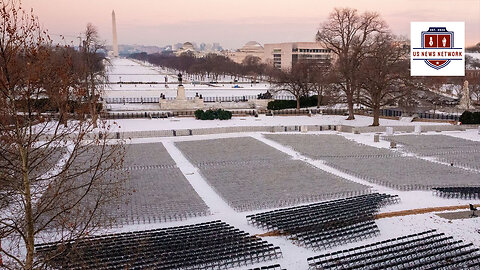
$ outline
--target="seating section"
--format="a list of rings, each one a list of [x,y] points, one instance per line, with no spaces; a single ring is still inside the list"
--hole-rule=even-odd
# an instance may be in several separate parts
[[[117,222],[123,224],[134,224],[175,221],[200,216],[204,216],[209,214],[209,209],[193,188],[179,169],[175,168],[151,169],[129,169],[128,180],[125,184],[128,193],[124,197],[124,204],[110,206],[110,211],[115,214]]]
[[[473,153],[460,153],[446,154],[433,156],[439,161],[461,167],[472,169],[479,171],[480,171],[480,152],[477,152]]]
[[[280,265],[281,264],[277,264],[273,265],[265,266],[255,268],[247,269],[250,270],[285,270],[287,269],[282,269]]]
[[[318,269],[326,270],[333,269],[340,269],[344,270],[351,269],[429,269],[433,270],[440,269],[460,269],[465,270],[472,269],[479,269],[480,261],[480,254],[479,249],[470,244],[455,240],[451,237],[433,230],[428,231],[387,240],[346,250],[338,251],[308,258],[309,270]]]
[[[478,184],[478,179],[480,178],[480,174],[457,167],[453,167],[413,157],[396,157],[380,158],[376,157],[358,158],[351,157],[341,158],[331,158],[326,161],[326,164],[341,171],[357,177],[364,180],[400,190],[428,190],[436,186],[451,186],[452,184],[465,185],[473,185]]]
[[[480,170],[480,142],[463,139],[445,135],[402,135],[398,136],[390,136],[384,137],[385,140],[394,141],[398,143],[404,149],[409,152],[411,152],[421,156],[428,156],[433,157],[442,162],[477,170]]]
[[[480,152],[480,142],[463,139],[445,135],[398,135],[394,136],[387,136],[382,139],[390,141],[394,141],[408,151],[424,156],[428,156],[453,153],[469,153]]]
[[[423,190],[430,189],[435,186],[450,186],[454,183],[461,185],[473,185],[478,183],[479,173],[462,169],[455,166],[448,166],[414,157],[404,156],[399,152],[386,149],[380,149],[355,142],[338,135],[302,135],[272,134],[265,137],[291,147],[297,151],[313,159],[324,160],[327,165],[338,170],[370,182],[401,190]],[[464,145],[472,147],[478,143],[446,136],[420,136],[404,135],[392,137],[386,137],[387,140],[395,140],[405,141],[410,144],[415,144],[420,150],[423,142],[427,145],[426,149],[437,147],[441,149],[444,144],[451,142],[454,146],[447,151],[461,151],[457,149],[469,150]],[[451,152],[458,157],[457,162],[463,164],[472,164],[464,167],[471,167],[480,166],[480,150],[472,150],[478,153]],[[438,139],[440,143],[438,145],[431,142]],[[405,136],[409,139],[402,140]],[[473,155],[478,154],[478,158]]]
[[[73,242],[63,243],[49,243],[35,246],[37,254],[44,257],[56,255],[51,262],[51,267],[57,269],[192,269],[227,269],[276,259],[283,257],[280,248],[220,221],[213,221],[199,224],[161,229],[97,236]]]
[[[276,234],[286,236],[294,241],[298,245],[315,250],[325,249],[350,242],[354,242],[377,235],[379,232],[378,228],[374,222],[375,215],[383,205],[399,202],[398,196],[394,196],[385,194],[374,193],[365,195],[289,208],[271,211],[247,216],[248,222],[253,225],[269,231],[274,231]]]
[[[323,160],[330,157],[381,157],[379,158],[387,157],[400,156],[400,154],[386,149],[376,148],[361,144],[338,135],[328,134],[315,135],[307,134],[268,134],[264,137],[275,141],[284,145],[287,145],[291,147],[296,151],[301,153],[310,158]]]
[[[108,206],[105,212],[109,213],[112,217],[113,225],[150,223],[181,220],[192,217],[208,215],[209,211],[208,207],[196,192],[176,165],[174,160],[170,156],[168,152],[161,143],[150,143],[146,144],[132,144],[127,146],[124,163],[124,169],[127,173],[127,181],[123,184],[125,192],[121,197],[121,201]]]
[[[202,175],[211,186],[227,201],[229,205],[237,211],[246,211],[295,205],[302,203],[313,202],[335,198],[352,196],[364,194],[369,191],[369,187],[349,181],[321,170],[299,160],[292,160],[290,156],[251,137],[219,139],[212,140],[176,142],[176,145],[194,165],[198,167]]]
[[[434,192],[434,194],[441,197],[450,198],[474,199],[480,199],[480,186],[475,186],[477,187],[470,186],[472,187],[437,187],[433,188]]]
[[[163,167],[175,166],[175,161],[171,158],[169,154],[161,143],[147,143],[143,144],[130,144],[126,145],[125,152],[124,167],[128,168],[156,166],[162,165]]]
[[[193,141],[189,141],[179,142],[175,144],[187,157],[192,163],[200,166],[221,163],[239,163],[252,161],[267,161],[290,160],[291,158],[287,155],[251,137],[241,137],[237,138],[228,138],[211,140]]]

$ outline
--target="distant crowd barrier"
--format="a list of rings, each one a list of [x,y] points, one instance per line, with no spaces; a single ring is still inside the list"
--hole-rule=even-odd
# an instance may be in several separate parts
[[[426,113],[414,113],[418,118],[423,119],[441,120],[445,120],[458,121],[460,116],[460,115],[453,114],[435,113],[428,113],[424,112]],[[399,110],[391,109],[384,109],[380,110],[380,116],[393,117],[400,117],[406,115],[406,113]]]
[[[180,117],[195,117],[194,110],[188,111],[153,111],[145,112],[147,111],[139,112],[134,111],[130,112],[105,112],[101,114],[102,118],[107,119],[128,119],[151,118],[157,118]],[[262,112],[254,109],[245,109],[243,110],[230,110],[234,116],[240,116],[249,115],[253,116],[257,114]]]
[[[246,115],[270,114],[277,115],[314,115],[318,114],[333,115],[344,115],[349,112],[345,109],[326,109],[322,110],[318,109],[302,109],[298,110],[292,109],[288,109],[273,111],[262,109],[231,109],[233,116]],[[106,119],[121,119],[144,118],[162,118],[183,116],[190,117],[195,117],[193,110],[186,110],[182,111],[123,111],[119,112],[109,111],[102,113],[102,117]]]
[[[386,132],[386,126],[374,127],[355,127],[343,125],[286,125],[284,126],[246,126],[224,127],[189,129],[156,130],[140,131],[128,131],[112,132],[107,135],[111,138],[116,139],[143,138],[160,137],[190,136],[199,135],[234,133],[267,132],[271,133],[294,132],[304,132],[333,131],[349,133],[363,133]],[[430,132],[434,131],[438,132],[445,131],[464,131],[466,127],[451,125],[422,125],[422,132]],[[414,126],[395,126],[393,127],[394,132],[401,132],[410,133],[414,132]],[[102,137],[102,134],[93,134],[92,137]]]
[[[364,133],[383,132],[387,132],[387,126],[374,126],[356,127],[343,125],[340,127],[340,131],[350,133]],[[431,132],[436,131],[434,132],[449,131],[464,131],[468,128],[472,128],[470,126],[466,127],[461,125],[421,125],[420,127],[421,132]],[[405,132],[410,133],[415,131],[415,126],[391,126],[394,132]]]
[[[105,104],[134,104],[155,103],[160,103],[160,97],[106,97],[102,99],[107,103]],[[259,99],[257,95],[241,95],[239,96],[203,96],[204,102],[242,102]],[[295,100],[295,96],[285,95],[278,95],[273,97],[277,100]],[[176,97],[165,97],[166,100],[174,100]],[[193,100],[195,97],[187,97],[187,100]]]
[[[255,111],[257,114],[280,115],[315,115],[319,114],[324,115],[348,115],[348,110],[332,108],[320,109],[315,108],[311,109],[303,108],[299,110],[294,109],[272,110],[258,110],[252,109],[248,110],[232,110],[233,115],[255,115]],[[166,117],[177,116],[189,116],[194,117],[194,111],[184,110],[186,111],[171,111],[157,112],[153,111],[133,112],[114,112],[108,111],[103,113],[103,117],[110,119],[141,118],[154,118],[160,113]],[[445,121],[459,121],[459,115],[422,113],[419,113],[415,115],[420,119],[427,119]],[[204,97],[204,102],[241,102],[243,97],[212,97],[208,98]],[[401,117],[404,112],[393,110],[385,109],[380,111],[380,116],[385,117]],[[122,104],[121,98],[111,98],[111,102],[107,101],[107,104]],[[146,98],[143,103],[155,103],[159,102],[159,98]],[[355,110],[355,114],[360,115],[371,115],[364,110]],[[124,102],[127,103],[140,103],[137,98],[127,98],[124,100],[135,100],[135,102]],[[168,97],[167,100],[172,100],[175,98]],[[249,100],[248,98],[244,100]]]

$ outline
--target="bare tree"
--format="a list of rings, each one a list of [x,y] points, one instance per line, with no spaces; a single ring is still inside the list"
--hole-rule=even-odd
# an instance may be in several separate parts
[[[266,65],[262,63],[262,62],[261,58],[254,56],[249,56],[251,55],[247,56],[243,59],[242,64],[244,71],[243,73],[249,75],[253,75],[254,77],[259,76],[263,76],[266,69]]]
[[[229,75],[236,79],[240,76],[252,78],[254,81],[257,78],[262,78],[267,74],[271,74],[268,71],[268,66],[260,62],[258,57],[246,57],[244,62],[240,64],[233,61],[227,57],[213,53],[205,55],[204,57],[197,57],[191,52],[187,52],[177,56],[165,53],[159,54],[147,54],[141,53],[129,55],[132,58],[149,62],[156,65],[162,66],[168,69],[175,70],[202,80],[208,77],[212,76],[214,81],[218,80],[219,76]]]
[[[470,69],[467,73],[467,79],[469,82],[470,92],[474,98],[475,102],[480,104],[480,59],[476,59],[468,55],[466,55],[465,59],[467,67]],[[473,52],[473,50],[480,51],[480,43],[479,43],[473,48],[471,48]]]
[[[100,54],[100,50],[104,49],[104,46],[100,40],[97,28],[89,22],[84,33],[84,38],[81,49],[82,55],[82,59],[80,68],[83,79],[84,95],[89,106],[90,114],[92,118],[94,127],[97,127],[98,113],[98,107],[97,105],[102,91],[107,79],[104,64],[104,57]]]
[[[287,70],[275,70],[272,76],[273,80],[271,83],[273,84],[273,92],[280,92],[284,91],[290,93],[295,97],[297,104],[296,109],[299,110],[300,108],[300,101],[301,97],[308,96],[311,91],[316,91],[313,78],[316,73],[315,66],[310,62],[305,61],[301,61],[293,65],[291,69]]]
[[[336,73],[331,64],[323,64],[319,63],[317,64],[313,63],[313,67],[314,72],[312,78],[312,88],[313,93],[317,95],[317,108],[326,103],[330,103],[336,101],[338,98],[337,90],[334,83],[337,81]]]
[[[360,15],[356,9],[345,8],[341,9],[336,8],[330,15],[328,19],[321,26],[316,38],[324,46],[332,51],[337,56],[336,63],[340,78],[339,85],[345,94],[349,112],[348,120],[354,120],[354,95],[359,92],[358,83],[358,75],[361,63],[374,41],[375,34],[385,32],[387,27],[383,20],[381,19],[379,14],[371,12],[366,12]]]
[[[469,82],[470,92],[476,102],[476,103],[480,105],[480,76],[476,76],[469,79]]]
[[[450,99],[454,99],[450,96],[455,96],[460,98],[462,94],[462,89],[464,78],[462,77],[420,77],[414,81],[420,82],[418,94],[422,96],[421,101],[422,105],[432,110],[435,115],[438,108],[445,104]]]
[[[400,42],[393,36],[389,34],[382,34],[376,36],[369,52],[363,60],[360,66],[360,71],[358,79],[361,92],[359,102],[373,110],[373,122],[372,126],[379,126],[380,109],[386,105],[393,105],[399,99],[406,95],[412,88],[409,81],[408,70],[409,63],[408,58],[409,49],[405,46],[403,46],[404,42]]]
[[[121,143],[109,141],[107,134],[109,127],[102,122],[96,130],[94,127],[95,121],[83,116],[89,112],[80,105],[68,125],[62,124],[62,113],[58,114],[50,112],[49,105],[54,104],[60,108],[67,108],[70,101],[82,100],[84,92],[83,84],[77,82],[79,76],[71,71],[75,69],[70,57],[64,54],[62,48],[54,47],[34,15],[23,11],[16,0],[1,1],[0,8],[0,238],[2,242],[0,253],[4,260],[4,269],[35,269],[44,267],[50,258],[36,258],[34,250],[36,243],[50,240],[67,241],[73,239],[80,239],[106,224],[105,207],[114,201],[122,185],[123,174],[118,169],[121,165],[123,157],[123,147]],[[55,93],[62,97],[54,101],[50,99]],[[96,132],[105,136],[95,136]],[[69,94],[61,93],[66,90]],[[89,101],[95,103],[96,99]]]
[[[73,64],[74,58],[78,57],[78,53],[72,48],[58,46],[51,50],[49,59],[44,59],[44,62],[50,69],[43,69],[43,83],[49,85],[49,87],[44,89],[46,96],[44,100],[48,102],[49,109],[58,111],[58,121],[67,127],[70,116],[74,109],[74,104],[78,101],[73,99],[79,95],[72,92],[79,88],[71,87],[79,85],[78,73]]]

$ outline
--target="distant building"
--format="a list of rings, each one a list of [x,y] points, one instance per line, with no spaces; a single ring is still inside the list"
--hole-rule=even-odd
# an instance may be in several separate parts
[[[198,46],[195,43],[191,42],[186,42],[182,44],[176,44],[172,45],[173,51],[176,56],[179,56],[185,53],[191,54],[195,57],[201,58],[206,56],[209,54],[219,54],[223,55],[223,52],[221,52],[222,48],[219,43],[217,43],[207,44],[203,43]]]
[[[264,44],[264,62],[280,69],[289,69],[299,61],[313,61],[322,64],[329,64],[332,62],[333,54],[330,50],[323,47],[318,42],[292,42],[288,43],[284,43]]]
[[[241,48],[236,51],[231,52],[227,52],[226,55],[228,57],[233,61],[237,63],[242,63],[246,57],[250,56],[257,57],[264,61],[264,50],[263,46],[259,43],[255,41],[251,41],[247,43]]]
[[[198,52],[195,48],[193,44],[190,42],[185,42],[182,46],[182,47],[175,51],[175,55],[178,56],[179,56],[185,53],[190,53],[194,55],[195,56],[197,56]]]

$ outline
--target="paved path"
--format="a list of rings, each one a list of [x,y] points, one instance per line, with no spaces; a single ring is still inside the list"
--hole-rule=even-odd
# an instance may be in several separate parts
[[[434,212],[449,211],[464,209],[469,209],[469,205],[460,205],[458,206],[433,207],[429,208],[413,209],[393,212],[383,213],[376,215],[376,219],[404,216],[422,214]],[[480,205],[475,205],[476,208],[480,207]]]

